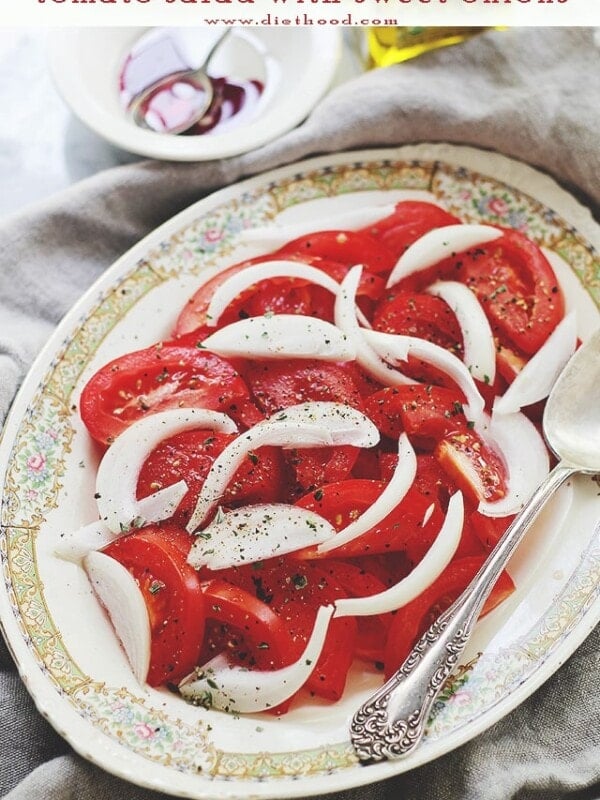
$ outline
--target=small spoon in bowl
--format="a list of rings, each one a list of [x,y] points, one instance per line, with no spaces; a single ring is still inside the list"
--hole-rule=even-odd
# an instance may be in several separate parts
[[[200,67],[182,70],[164,75],[133,97],[128,106],[127,110],[134,122],[140,127],[164,134],[179,134],[185,132],[202,119],[211,106],[214,96],[213,82],[207,73],[207,67],[218,48],[232,29],[228,28],[216,39]],[[157,95],[166,90],[171,90],[178,84],[187,84],[189,90],[184,97],[176,99],[179,113],[170,120],[166,114],[160,114],[161,129],[151,126],[147,120],[151,102]],[[179,117],[183,110],[184,114],[183,120]]]
[[[600,381],[600,329],[573,356],[559,377],[546,403],[543,420],[544,435],[549,445],[560,460],[508,528],[476,576],[460,597],[439,617],[419,640],[397,672],[372,696],[358,710],[351,721],[350,736],[359,759],[365,763],[405,757],[417,747],[423,735],[431,708],[467,643],[485,601],[504,567],[543,506],[560,485],[575,473],[600,474],[600,403],[596,400]]]

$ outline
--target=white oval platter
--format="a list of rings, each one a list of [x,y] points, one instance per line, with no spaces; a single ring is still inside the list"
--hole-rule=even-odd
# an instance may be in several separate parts
[[[167,337],[180,308],[197,283],[200,271],[225,266],[261,250],[239,242],[241,230],[282,221],[314,220],[316,230],[330,213],[407,198],[431,199],[469,222],[486,222],[520,228],[545,248],[557,269],[570,306],[577,307],[581,339],[598,327],[600,299],[599,230],[587,212],[546,176],[501,156],[468,148],[427,144],[396,149],[339,154],[292,165],[225,189],[197,203],[148,236],[110,268],[67,315],[33,367],[14,404],[1,440],[0,621],[22,676],[39,709],[80,754],[120,777],[152,789],[190,798],[273,798],[320,794],[381,780],[434,759],[476,736],[520,704],[570,656],[600,619],[600,554],[598,485],[589,479],[576,479],[538,524],[509,565],[518,591],[480,624],[460,668],[437,702],[423,745],[406,760],[363,767],[358,764],[348,738],[348,724],[352,713],[381,680],[379,674],[356,664],[344,700],[332,706],[311,700],[279,719],[263,714],[244,718],[188,705],[177,696],[137,684],[106,618],[95,599],[82,569],[53,555],[62,534],[93,520],[96,454],[76,414],[79,391],[96,368],[117,355]]]

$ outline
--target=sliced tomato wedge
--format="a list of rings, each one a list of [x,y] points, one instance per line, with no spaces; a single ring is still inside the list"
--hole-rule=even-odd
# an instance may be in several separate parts
[[[443,514],[437,501],[420,493],[416,488],[411,487],[402,501],[378,524],[355,539],[324,555],[319,555],[315,548],[308,548],[293,554],[298,559],[316,559],[326,557],[342,558],[399,551],[418,546],[425,551],[438,534],[443,521]],[[377,499],[385,486],[384,482],[359,479],[351,479],[321,487],[299,499],[296,505],[318,513],[326,519],[339,531],[364,513]]]
[[[474,533],[478,538],[485,550],[489,551],[493,549],[514,519],[514,515],[503,517],[489,517],[482,514],[477,511],[473,511],[469,517],[469,523]]]
[[[543,344],[564,315],[564,300],[552,267],[538,246],[519,231],[504,231],[502,238],[486,246],[483,253],[476,251],[469,255],[462,268],[463,279],[476,293],[486,313],[503,338],[507,339],[528,355],[535,353]]]
[[[322,287],[304,279],[279,277],[261,281],[239,295],[229,306],[218,321],[218,328],[240,319],[268,314],[298,314],[316,317],[328,321],[333,321],[335,297],[333,293]],[[367,313],[371,312],[375,301],[381,297],[385,288],[384,279],[364,269],[357,290],[357,296],[362,309]],[[288,259],[315,267],[340,283],[351,267],[316,257],[310,257],[293,254],[293,258]]]
[[[448,305],[441,298],[417,292],[396,292],[392,290],[375,309],[372,323],[375,330],[421,338],[443,347],[456,354],[462,353],[463,348],[462,333],[455,315]]]
[[[437,227],[442,227],[442,219],[444,219],[443,225],[454,224],[445,220],[451,216],[443,217],[440,214],[439,223],[434,224],[433,220],[429,221],[421,221],[409,222],[395,226],[384,232],[381,238],[382,243],[393,253],[396,258],[400,258],[409,247],[425,234]]]
[[[425,453],[417,455],[417,472],[414,485],[417,490],[423,495],[439,502],[444,511],[447,509],[449,500],[451,496],[456,490],[456,486],[440,466],[438,460],[431,454]]]
[[[451,433],[466,429],[467,421],[462,407],[463,397],[461,391],[432,385],[408,385],[382,389],[368,397],[365,402],[365,411],[383,434],[396,440],[404,430],[410,437],[416,437],[421,446],[427,446],[429,440],[434,442]]]
[[[268,604],[257,598],[255,594],[220,578],[215,578],[203,583],[203,589],[206,605],[207,629],[201,663],[205,662],[221,652],[225,651],[231,661],[247,667],[255,667],[259,669],[277,669],[289,663],[292,641],[284,621]]]
[[[460,219],[452,215],[433,203],[407,200],[398,202],[393,212],[375,223],[360,230],[382,241],[394,252],[397,258],[406,247],[426,232],[435,228],[461,223]]]
[[[173,333],[174,338],[178,338],[199,330],[204,330],[209,322],[207,311],[216,289],[233,276],[249,266],[274,260],[280,260],[280,255],[268,254],[235,264],[213,276],[202,284],[188,300],[177,319]],[[301,292],[298,298],[303,310],[293,311],[293,298],[288,296],[288,293],[306,287],[307,281],[295,280],[291,282],[289,278],[274,278],[267,281],[260,281],[255,286],[243,293],[239,300],[234,301],[235,308],[229,309],[219,321],[220,326],[246,315],[251,316],[257,315],[243,308],[245,301],[255,302],[254,310],[260,315],[272,309],[269,304],[273,302],[280,306],[285,306],[285,313],[307,313],[305,305],[308,296]],[[302,260],[289,255],[288,260]],[[277,292],[273,295],[273,287],[277,287]],[[215,331],[212,326],[208,331]]]
[[[248,389],[237,371],[224,359],[196,348],[160,344],[156,346],[126,354],[108,363],[95,373],[83,389],[80,401],[81,417],[92,437],[103,444],[109,444],[134,421],[150,413],[183,406],[205,408],[229,414],[236,413],[238,403],[248,400]]]
[[[268,312],[277,313],[294,313],[318,316],[329,321],[332,317],[333,297],[328,291],[303,279],[282,277],[261,281],[242,293],[230,306],[220,319],[218,327],[241,318],[261,315]],[[320,269],[340,283],[350,268],[347,264],[305,252],[291,252],[286,249],[236,264],[215,275],[199,287],[183,308],[177,320],[173,333],[174,338],[178,340],[196,331],[201,340],[214,331],[214,327],[208,327],[207,311],[216,289],[231,277],[249,266],[259,263],[278,260],[298,261]],[[357,292],[358,299],[378,300],[385,288],[383,279],[364,269]]]
[[[225,434],[202,430],[188,430],[164,440],[150,454],[143,465],[138,480],[136,496],[140,499],[184,479],[188,485],[188,490],[172,518],[184,527],[193,512],[206,477],[214,461],[231,441],[236,438],[234,434]],[[232,507],[256,503],[270,503],[280,500],[283,481],[283,464],[280,450],[272,447],[263,447],[250,454],[236,472],[221,500],[221,506]]]
[[[506,229],[501,237],[489,243],[446,259],[431,268],[406,279],[397,286],[399,290],[418,290],[441,278],[461,281],[472,289],[478,298],[490,322],[493,334],[501,344],[530,356],[538,350],[564,316],[564,299],[552,267],[539,247],[522,233]]]
[[[434,455],[443,469],[463,492],[467,498],[475,504],[483,500],[491,502],[499,500],[505,496],[507,491],[507,475],[505,466],[499,456],[473,431],[466,428],[446,435],[439,441],[434,450]]]
[[[328,560],[320,563],[351,597],[367,597],[385,591],[389,586],[363,566],[346,561]],[[392,614],[388,613],[367,617],[357,617],[357,633],[355,655],[360,659],[376,662],[382,662],[387,635],[392,619]]]
[[[115,559],[129,570],[138,583],[148,611],[151,629],[151,657],[147,683],[153,687],[168,683],[176,683],[188,674],[199,662],[205,626],[205,604],[200,580],[195,570],[185,562],[191,543],[191,538],[185,531],[171,524],[146,527],[117,539],[104,549],[105,553]]]
[[[173,336],[178,338],[194,332],[208,325],[207,309],[216,289],[231,277],[243,269],[248,264],[244,262],[232,266],[218,273],[200,285],[193,295],[189,298],[180,313],[173,331]]]
[[[291,241],[277,251],[280,257],[289,254],[301,256],[319,257],[348,266],[361,264],[368,270],[376,275],[389,272],[395,264],[396,260],[391,252],[379,241],[367,233],[361,232],[338,230],[328,230],[306,235]]]
[[[396,612],[389,631],[384,660],[386,678],[391,676],[402,664],[419,638],[466,588],[485,561],[485,556],[474,556],[453,561],[436,581],[417,598]],[[483,608],[481,616],[485,615],[510,595],[514,590],[514,583],[507,572],[503,570]]]
[[[289,406],[308,401],[325,401],[345,403],[361,410],[363,406],[362,398],[349,371],[337,364],[308,359],[265,362],[248,362],[242,371],[255,401],[262,411],[269,416]]]
[[[290,486],[286,495],[286,499],[295,499],[299,496],[322,485],[346,479],[349,475],[358,457],[359,449],[355,447],[342,445],[334,447],[310,448],[291,449],[284,451],[284,458],[294,477],[294,485]]]
[[[289,558],[278,558],[222,572],[221,577],[255,595],[281,617],[292,640],[288,658],[290,663],[299,658],[312,632],[318,608],[347,595],[335,578],[317,564],[295,561]],[[342,694],[353,655],[356,633],[356,621],[350,617],[331,620],[323,650],[305,687],[319,696],[336,701]]]

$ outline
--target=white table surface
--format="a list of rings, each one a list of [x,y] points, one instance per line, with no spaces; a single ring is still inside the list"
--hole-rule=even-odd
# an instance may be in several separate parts
[[[4,216],[42,199],[100,170],[131,161],[136,157],[119,150],[105,142],[76,119],[56,91],[47,67],[45,43],[50,32],[42,29],[0,28],[0,187],[0,215]]]

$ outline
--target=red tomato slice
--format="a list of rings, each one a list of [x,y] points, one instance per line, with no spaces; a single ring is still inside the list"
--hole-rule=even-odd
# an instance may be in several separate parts
[[[437,441],[448,434],[466,429],[466,421],[462,406],[463,396],[460,391],[431,385],[409,385],[386,388],[368,397],[365,402],[365,411],[383,434],[396,440],[404,430],[410,437],[417,437],[421,446],[425,446],[428,440]]]
[[[393,213],[371,225],[364,228],[360,231],[369,234],[376,238],[385,240],[387,235],[394,239],[394,234],[404,229],[407,245],[411,243],[424,233],[434,228],[461,223],[460,219],[450,214],[435,204],[422,201],[400,201],[396,205]],[[416,232],[413,239],[409,233],[413,228]],[[398,250],[398,246],[393,246],[394,251]]]
[[[375,309],[372,323],[375,330],[421,338],[443,347],[456,354],[462,353],[463,348],[462,333],[455,315],[448,305],[440,298],[431,295],[414,292],[397,292],[391,291]]]
[[[419,638],[439,616],[466,588],[485,561],[485,556],[474,556],[453,561],[436,581],[417,598],[396,612],[389,631],[385,654],[385,670],[386,678],[390,677],[402,664]],[[489,612],[510,595],[514,589],[514,584],[507,572],[502,572],[484,606],[481,616]]]
[[[408,278],[399,285],[398,289],[417,289],[428,285],[439,277],[462,281],[474,291],[490,321],[493,333],[500,343],[516,349],[527,355],[537,352],[564,315],[564,300],[553,269],[538,246],[519,231],[506,230],[501,237],[487,244],[444,260],[430,269]]]
[[[218,327],[222,327],[238,320],[270,314],[297,314],[310,316],[312,312],[312,300],[310,288],[305,281],[287,278],[273,278],[258,283],[253,287],[246,291],[233,302],[229,306],[219,319]]]
[[[326,486],[308,494],[298,500],[295,505],[318,513],[324,517],[339,531],[361,515],[368,508],[375,502],[385,487],[384,483],[380,481],[359,479],[350,479]]]
[[[383,388],[381,384],[359,367],[357,363],[353,361],[339,365],[351,378],[361,397],[365,398],[376,392]]]
[[[318,565],[307,562],[298,562],[288,558],[280,558],[221,572],[223,578],[243,588],[264,602],[281,617],[292,640],[289,652],[289,663],[298,659],[302,653],[312,631],[319,606],[329,604],[336,599],[347,595],[334,578]],[[356,621],[351,618],[332,619],[321,656],[305,686],[308,690],[328,699],[338,700],[343,691],[348,670],[352,661],[356,632]]]
[[[417,454],[417,473],[414,484],[415,488],[425,496],[437,501],[445,511],[447,508],[450,497],[456,490],[455,486],[448,476],[440,466],[436,458],[430,454]]]
[[[478,538],[484,548],[489,551],[495,547],[499,540],[513,520],[515,515],[504,517],[493,518],[483,515],[476,510],[470,514],[469,521],[474,533]]]
[[[437,443],[434,454],[443,469],[463,492],[466,498],[475,503],[484,500],[492,502],[505,496],[507,489],[507,476],[505,467],[499,456],[485,444],[475,432],[465,428],[465,429],[448,434]]]
[[[188,300],[179,315],[173,333],[176,338],[197,330],[207,325],[208,319],[206,313],[211,299],[216,289],[232,276],[252,262],[244,262],[232,266],[220,272],[202,284]]]
[[[389,587],[381,579],[363,567],[347,561],[328,560],[321,562],[322,566],[327,569],[329,573],[351,597],[367,597],[384,591]],[[387,613],[369,617],[357,617],[357,636],[355,654],[358,658],[375,662],[383,662],[384,648],[387,635],[392,619],[392,614]]]
[[[431,230],[441,226],[430,222],[411,222],[398,225],[384,232],[381,238],[382,243],[392,252],[397,259],[400,258],[407,249],[420,238]],[[444,226],[445,225],[454,223],[443,222]]]
[[[259,282],[241,294],[229,306],[219,320],[217,328],[240,319],[271,314],[298,314],[317,317],[326,321],[333,321],[333,315],[335,296],[329,291],[302,278],[273,278]],[[373,307],[364,301],[378,300],[386,287],[382,278],[364,269],[356,292],[364,311],[370,312]],[[303,262],[316,267],[340,283],[351,267],[323,259],[304,257]],[[301,260],[301,256],[294,255],[292,260]]]
[[[297,313],[319,316],[328,320],[332,318],[333,298],[329,292],[302,279],[274,278],[257,283],[234,301],[219,321],[219,327],[227,323],[246,316],[259,316],[269,311],[276,313]],[[197,331],[202,339],[215,330],[207,326],[207,310],[216,289],[228,279],[245,268],[254,264],[283,259],[305,263],[320,269],[340,282],[348,272],[349,266],[315,255],[289,252],[285,250],[248,260],[232,266],[214,276],[199,287],[183,308],[177,320],[173,334],[176,339]],[[357,292],[359,298],[379,299],[385,288],[383,279],[364,269]]]
[[[322,485],[340,481],[348,477],[358,457],[359,449],[351,446],[335,446],[337,447],[309,448],[293,449],[284,451],[284,457],[295,478],[295,484],[287,493],[288,498],[295,498]]]
[[[178,317],[173,333],[176,338],[203,328],[208,324],[207,312],[210,302],[217,288],[234,275],[249,266],[271,260],[277,260],[281,257],[270,254],[236,264],[218,273],[201,285],[189,299]],[[287,284],[289,290],[289,279],[270,279],[269,284],[273,281],[273,285],[281,286]],[[252,298],[258,292],[251,290],[243,294],[245,299]],[[268,289],[267,282],[263,281],[255,286],[260,287]],[[306,285],[306,282],[298,281],[295,285],[299,287]],[[266,310],[267,300],[264,300],[262,313]],[[277,301],[281,302],[281,293]],[[288,260],[294,260],[291,256]]]
[[[385,280],[367,269],[363,268],[357,290],[357,298],[365,297],[375,301],[380,299],[385,290]],[[341,283],[354,264],[346,264],[319,258],[313,258],[309,260],[312,265],[322,270],[339,283]]]
[[[489,552],[482,543],[476,532],[469,516],[466,516],[463,526],[461,537],[456,551],[454,555],[455,560],[465,557],[480,556],[486,556]]]
[[[237,409],[237,403],[248,398],[248,390],[243,380],[229,363],[215,355],[193,348],[159,344],[152,347],[124,355],[103,366],[88,382],[82,392],[80,403],[81,417],[92,437],[101,443],[109,444],[134,421],[149,413],[186,406],[212,409],[228,414]]]
[[[326,557],[342,558],[391,552],[403,550],[418,543],[426,550],[437,535],[443,521],[443,515],[438,502],[411,487],[403,500],[382,521],[359,537],[322,556],[317,553],[316,548],[307,548],[294,554],[295,559],[316,559]],[[350,479],[339,483],[326,485],[298,500],[296,505],[318,513],[326,519],[339,531],[358,517],[376,501],[385,486],[383,482],[358,479]],[[424,526],[423,521],[433,504],[433,510]]]
[[[200,580],[195,570],[185,562],[192,541],[188,533],[173,525],[165,524],[160,526],[149,526],[117,539],[104,549],[105,553],[118,561],[129,570],[138,583],[148,610],[151,627],[151,659],[147,683],[152,686],[158,686],[167,682],[176,683],[188,674],[199,662],[205,626],[205,605]]]
[[[173,517],[176,522],[183,526],[187,523],[196,505],[198,497],[209,470],[217,457],[236,436],[203,430],[189,430],[166,439],[157,446],[147,458],[140,472],[137,487],[137,497],[140,499],[181,480],[186,480],[188,491],[178,507]],[[279,500],[283,479],[283,465],[280,450],[270,447],[263,447],[250,454],[236,472],[221,500],[221,504],[228,507],[257,503],[271,503]]]
[[[241,665],[261,669],[277,669],[291,662],[292,641],[284,621],[269,605],[257,598],[255,594],[219,578],[213,578],[202,585],[206,603],[206,618],[216,624],[207,627],[201,664],[225,650],[232,661]]]
[[[392,253],[379,241],[367,233],[341,230],[329,230],[306,235],[298,238],[288,243],[278,251],[279,257],[287,257],[291,254],[301,256],[319,257],[349,266],[361,264],[372,273],[378,274],[390,272],[396,261]]]
[[[552,267],[538,246],[519,231],[505,231],[503,237],[484,248],[483,258],[474,251],[465,262],[463,269],[463,280],[474,289],[486,313],[497,330],[526,354],[531,355],[539,349],[564,315],[564,300]]]
[[[351,471],[351,478],[379,481],[380,480],[389,481],[398,458],[392,454],[384,454],[390,456],[392,460],[389,472],[384,475],[382,474],[381,463],[382,454],[378,448],[361,449],[357,459]]]
[[[289,406],[308,401],[327,401],[345,403],[361,410],[363,406],[362,399],[350,373],[338,364],[309,359],[265,362],[249,362],[243,371],[248,385],[258,406],[269,416]]]

